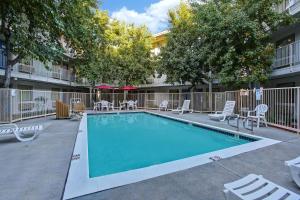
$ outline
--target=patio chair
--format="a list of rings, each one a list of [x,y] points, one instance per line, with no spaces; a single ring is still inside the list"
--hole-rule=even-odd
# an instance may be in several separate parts
[[[231,116],[232,114],[233,116],[235,104],[237,102],[233,101],[226,101],[223,111],[218,111],[213,114],[210,114],[208,115],[210,119],[220,120],[221,121],[225,121],[227,117]]]
[[[127,102],[127,108],[129,111],[130,107],[133,111],[136,107],[136,105],[135,101],[130,100],[130,101]]]
[[[94,106],[93,109],[94,111],[101,110],[101,102],[94,102]]]
[[[280,186],[266,179],[261,175],[251,174],[249,174],[249,175],[236,181],[230,183],[224,184],[225,189],[224,190],[225,199],[228,200],[232,199],[236,199],[235,196],[236,196],[243,200],[252,200],[256,199],[267,200],[283,200],[281,199],[290,200],[298,200],[300,199],[300,195],[299,195]]]
[[[112,103],[109,102],[109,109],[112,109],[114,112],[114,101],[110,102]]]
[[[251,111],[248,111],[246,121],[247,127],[249,123],[249,119],[254,120],[256,120],[257,124],[257,128],[261,127],[260,126],[260,122],[263,122],[267,128],[267,121],[265,115],[268,110],[268,106],[265,104],[261,104],[256,106],[255,110]],[[255,115],[251,115],[251,113],[255,113]]]
[[[134,109],[138,109],[138,101],[136,101],[138,100],[134,101]]]
[[[190,110],[189,106],[190,108],[190,100],[184,100],[182,107],[178,107],[177,109],[171,111],[174,112],[175,112],[179,114],[183,114],[185,112],[189,112]]]
[[[19,127],[15,124],[3,124],[5,125],[0,125],[0,136],[13,135],[20,141],[23,142],[30,141],[36,138],[41,130],[43,130],[43,129],[42,125],[34,125],[23,127]],[[28,134],[29,136],[29,133],[32,133],[30,137],[27,137]]]
[[[104,100],[102,101],[101,102],[101,110],[102,112],[105,108],[108,112],[109,108],[109,102]]]
[[[159,111],[162,110],[167,111],[168,106],[168,102],[169,101],[165,100],[161,102],[159,106]]]
[[[285,161],[285,165],[289,167],[290,171],[290,173],[294,181],[298,186],[299,188],[300,186],[300,157],[298,157],[294,159],[289,161]]]
[[[119,100],[119,110],[125,109],[124,110],[126,109],[126,103],[124,102],[120,102]]]

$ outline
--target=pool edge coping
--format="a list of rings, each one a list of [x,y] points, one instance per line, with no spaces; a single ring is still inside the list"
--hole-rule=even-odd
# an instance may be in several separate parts
[[[88,146],[87,127],[87,116],[91,114],[84,113],[83,117],[80,123],[74,150],[73,155],[79,154],[80,158],[76,160],[72,160],[65,188],[63,199],[69,199],[117,187],[134,183],[172,173],[188,169],[208,163],[213,162],[210,158],[217,155],[223,159],[232,157],[244,153],[282,142],[280,141],[259,136],[253,135],[239,131],[231,130],[184,119],[170,116],[145,110],[141,111],[131,112],[124,112],[127,113],[146,113],[183,122],[210,129],[223,132],[228,132],[232,134],[245,136],[249,138],[258,139],[258,140],[244,144],[223,149],[207,153],[181,159],[137,169],[93,178],[89,178]],[[101,113],[102,114],[108,114],[119,113],[116,110],[115,112]]]

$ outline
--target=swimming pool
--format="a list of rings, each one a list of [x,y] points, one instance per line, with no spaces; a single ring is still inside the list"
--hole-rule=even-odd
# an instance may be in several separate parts
[[[225,129],[179,118],[178,115],[164,115],[164,112],[156,112],[144,111],[142,112],[128,113],[120,112],[100,114],[84,114],[80,124],[74,148],[64,192],[64,199],[68,199],[145,180],[202,165],[214,161],[210,158],[219,158],[223,159],[278,143],[279,141],[235,131]]]
[[[146,167],[189,157],[222,149],[248,143],[255,140],[249,140],[239,138],[217,131],[201,127],[195,126],[178,121],[157,116],[146,113],[130,113],[127,114],[88,115],[88,145],[89,167],[89,173],[90,177],[95,177]]]

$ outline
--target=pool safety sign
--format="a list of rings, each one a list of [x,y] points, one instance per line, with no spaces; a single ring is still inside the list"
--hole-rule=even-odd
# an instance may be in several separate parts
[[[255,88],[254,90],[257,102],[258,101],[260,101],[263,94],[263,87],[258,88],[257,89]]]

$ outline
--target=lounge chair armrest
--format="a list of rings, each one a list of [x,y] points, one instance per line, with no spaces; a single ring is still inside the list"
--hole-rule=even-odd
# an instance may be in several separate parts
[[[215,114],[222,114],[222,111],[216,111]]]

